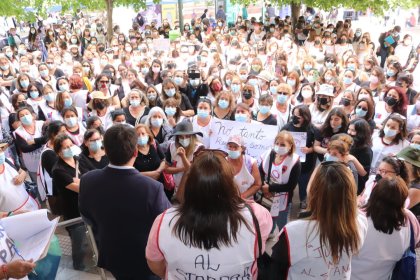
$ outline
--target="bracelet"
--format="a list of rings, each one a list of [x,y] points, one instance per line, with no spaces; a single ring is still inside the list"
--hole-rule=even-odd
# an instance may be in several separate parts
[[[2,265],[1,268],[3,275],[5,279],[9,279],[7,272],[7,266],[6,265]]]

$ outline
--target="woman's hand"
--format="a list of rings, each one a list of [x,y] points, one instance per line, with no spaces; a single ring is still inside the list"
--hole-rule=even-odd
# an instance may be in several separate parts
[[[26,177],[26,172],[24,171],[22,172],[18,175],[13,178],[13,184],[17,186],[21,185],[24,181]]]
[[[185,149],[182,147],[178,147],[176,153],[177,151],[177,155],[182,156],[180,157],[185,156]]]
[[[263,194],[269,194],[269,185],[265,183],[262,187],[262,190]]]
[[[35,141],[33,140],[27,140],[27,144],[30,145],[36,144],[35,143]]]
[[[301,152],[303,152],[305,154],[311,153],[312,151],[312,149],[307,147],[303,147],[301,148]]]
[[[33,260],[26,261],[20,260],[16,260],[6,264],[7,270],[7,276],[11,278],[14,278],[19,279],[24,277],[30,273],[34,269],[36,265],[33,261]]]

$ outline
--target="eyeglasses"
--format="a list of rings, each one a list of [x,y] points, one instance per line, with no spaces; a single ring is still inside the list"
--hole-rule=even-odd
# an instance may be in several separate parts
[[[386,170],[382,169],[380,169],[379,168],[378,173],[386,175],[388,174],[397,173],[394,171]]]
[[[282,95],[286,95],[284,96],[290,95],[286,92],[277,92],[277,94]]]
[[[360,109],[364,111],[368,111],[368,109],[361,106],[357,106],[357,109]]]

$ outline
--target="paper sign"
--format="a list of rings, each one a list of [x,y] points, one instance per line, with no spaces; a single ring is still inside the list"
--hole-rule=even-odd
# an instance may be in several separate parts
[[[299,155],[301,163],[306,161],[306,154],[301,151],[301,148],[306,147],[307,137],[307,133],[305,132],[290,132],[292,135],[293,136],[296,147],[296,153]]]
[[[168,39],[160,38],[158,39],[153,39],[153,49],[156,51],[170,51],[170,40]]]
[[[287,207],[288,195],[288,193],[286,192],[282,192],[280,193],[276,193],[273,198],[272,207],[271,205],[270,213],[272,217],[277,217],[279,214],[279,212],[285,211]]]
[[[246,149],[246,153],[254,158],[259,162],[261,161],[261,156],[265,151],[269,150],[273,147],[275,138],[278,132],[277,127],[270,125],[247,123],[243,123],[227,120],[222,120],[215,118],[212,123],[210,141],[210,149],[218,149],[227,151],[227,143],[230,136],[235,135],[240,135],[244,142]]]
[[[48,218],[46,209],[42,209],[8,217],[2,219],[1,223],[8,236],[13,240],[21,256],[26,260],[32,259],[36,262],[46,256],[50,242],[56,228],[59,218],[57,218],[51,221]],[[21,258],[15,254],[15,259],[19,259]]]

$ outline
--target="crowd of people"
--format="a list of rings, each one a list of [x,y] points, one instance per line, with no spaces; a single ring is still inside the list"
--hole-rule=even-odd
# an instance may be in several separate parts
[[[39,21],[30,26],[28,39],[23,41],[12,27],[8,43],[0,55],[0,210],[7,216],[46,207],[67,221],[82,215],[86,222],[67,227],[72,242],[73,266],[79,270],[87,270],[93,254],[86,236],[85,223],[92,225],[99,252],[99,266],[106,268],[118,279],[184,279],[241,275],[247,279],[256,279],[258,272],[256,260],[270,238],[274,239],[269,276],[278,279],[312,277],[319,278],[386,279],[410,244],[410,236],[419,243],[420,191],[420,87],[420,46],[413,46],[413,37],[397,26],[382,33],[378,42],[371,40],[373,34],[352,26],[351,19],[334,23],[324,22],[317,16],[301,16],[295,24],[287,18],[272,17],[265,23],[239,16],[232,26],[219,16],[213,24],[205,15],[180,25],[163,19],[162,25],[135,21],[128,32],[115,26],[109,43],[102,18],[76,17],[73,22],[52,25]],[[256,158],[248,155],[246,141],[239,135],[230,135],[223,150],[211,150],[212,124],[216,119],[229,120],[239,125],[256,124],[271,126],[278,134],[272,141],[272,147]],[[293,193],[297,185],[302,219],[290,222]],[[0,277],[8,278],[7,269],[17,265],[1,259]],[[306,133],[306,145],[297,148],[293,132]],[[37,185],[37,195],[26,191],[28,178]],[[167,50],[157,45],[169,41]],[[298,156],[305,153],[305,161]]]

